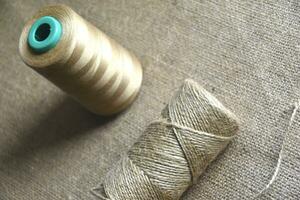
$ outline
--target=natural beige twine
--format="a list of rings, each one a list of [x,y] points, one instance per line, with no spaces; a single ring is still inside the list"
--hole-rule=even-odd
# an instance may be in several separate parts
[[[238,123],[236,117],[208,92],[192,80],[186,80],[180,90],[172,99],[166,108],[163,110],[161,119],[150,124],[138,141],[120,161],[110,171],[105,177],[101,186],[92,190],[94,194],[102,199],[111,200],[178,200],[190,185],[196,182],[199,177],[212,160],[222,151],[234,136],[238,129]]]
[[[54,5],[45,7],[38,11],[26,24],[22,32],[20,39],[19,48],[21,56],[25,63],[44,76],[60,88],[72,96],[91,111],[98,114],[107,115],[113,114],[122,110],[129,106],[135,98],[141,85],[142,79],[142,69],[140,64],[136,57],[94,26],[87,22],[70,8],[64,5]],[[40,54],[33,52],[27,43],[27,36],[31,26],[36,20],[43,16],[53,16],[61,22],[63,31],[62,37],[57,45],[52,49],[44,53]]]

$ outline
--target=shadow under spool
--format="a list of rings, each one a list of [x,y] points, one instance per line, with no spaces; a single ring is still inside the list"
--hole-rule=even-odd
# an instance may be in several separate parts
[[[21,34],[19,45],[19,49],[22,59],[26,64],[45,77],[74,98],[92,112],[103,115],[110,115],[122,111],[133,102],[139,90],[142,80],[142,68],[139,61],[135,56],[77,14],[70,8],[64,5],[56,5],[43,8],[34,15],[32,19],[27,22]]]

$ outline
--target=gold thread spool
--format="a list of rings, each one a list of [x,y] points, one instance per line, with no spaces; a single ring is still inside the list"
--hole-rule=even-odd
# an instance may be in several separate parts
[[[92,112],[103,115],[110,115],[123,110],[133,102],[139,90],[142,80],[142,68],[137,58],[94,26],[85,20],[70,8],[64,5],[54,5],[45,7],[38,11],[26,24],[21,35],[19,45],[19,51],[24,62],[33,69],[45,77],[74,98]],[[41,53],[36,53],[29,45],[27,40],[30,29],[34,22],[44,16],[51,16],[57,19],[62,25],[62,34],[60,39],[56,46],[48,51]]]

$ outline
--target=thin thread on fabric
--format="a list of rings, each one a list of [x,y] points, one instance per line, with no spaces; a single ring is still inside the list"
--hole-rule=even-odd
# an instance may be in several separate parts
[[[223,150],[236,134],[238,129],[238,119],[214,97],[195,82],[191,80],[186,80],[178,93],[173,97],[168,105],[162,112],[160,119],[151,123],[137,142],[133,145],[129,151],[107,174],[99,187],[92,189],[92,193],[101,199],[110,200],[123,200],[127,199],[142,200],[168,200],[179,199],[182,195],[200,176],[212,160]]]
[[[255,195],[254,199],[258,198],[266,192],[271,186],[275,181],[279,173],[281,164],[282,163],[283,155],[284,154],[286,145],[285,144],[289,132],[291,127],[293,124],[296,114],[299,109],[300,105],[300,100],[297,101],[299,102],[295,102],[293,111],[292,112],[291,116],[289,120],[288,130],[287,131],[284,136],[279,153],[277,163],[272,176],[267,185],[262,189]]]

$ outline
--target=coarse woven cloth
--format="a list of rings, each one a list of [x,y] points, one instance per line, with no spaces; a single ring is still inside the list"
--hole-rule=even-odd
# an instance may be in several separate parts
[[[260,199],[300,199],[300,112],[296,113],[292,126],[288,130],[294,103],[300,99],[300,8],[298,0],[220,1],[172,0],[145,0],[141,1],[119,0],[73,0],[66,1],[0,0],[0,196],[0,200],[95,199],[89,190],[99,184],[102,178],[138,138],[149,123],[158,117],[162,109],[186,78],[192,78],[213,94],[227,107],[235,113],[241,122],[239,135],[206,171],[196,184],[184,196],[183,200],[230,199],[250,199],[266,186],[273,175],[284,136],[286,135],[285,148],[282,162],[277,179]],[[91,114],[61,91],[28,67],[22,62],[18,53],[18,39],[25,23],[40,7],[54,3],[63,3],[68,5],[81,15],[128,49],[134,52],[141,61],[144,69],[144,79],[140,94],[132,106],[124,112],[113,118],[104,118]]]

